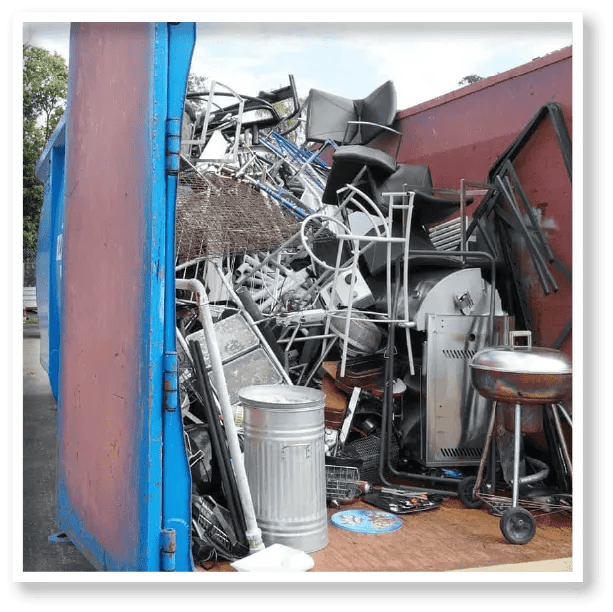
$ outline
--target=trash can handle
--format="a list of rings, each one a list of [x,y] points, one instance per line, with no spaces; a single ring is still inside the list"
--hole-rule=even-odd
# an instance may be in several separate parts
[[[309,443],[300,443],[298,444],[288,445],[284,445],[282,448],[282,459],[286,459],[288,454],[288,450],[286,449],[300,447],[302,446],[307,448],[305,450],[306,458],[310,458],[310,450],[311,444]]]

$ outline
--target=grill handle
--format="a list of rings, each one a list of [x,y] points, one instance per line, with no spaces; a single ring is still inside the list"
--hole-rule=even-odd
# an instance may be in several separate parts
[[[516,348],[520,348],[530,350],[532,346],[532,335],[531,331],[509,331],[509,343],[512,350]],[[523,337],[527,338],[527,344],[524,346],[520,346],[516,345],[516,338],[520,338],[518,337]]]

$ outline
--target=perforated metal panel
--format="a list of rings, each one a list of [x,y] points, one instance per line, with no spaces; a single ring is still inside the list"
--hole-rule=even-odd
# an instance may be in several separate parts
[[[422,374],[426,391],[425,403],[422,403],[422,461],[428,466],[457,466],[478,464],[482,454],[491,403],[475,392],[470,384],[469,363],[476,352],[485,346],[488,322],[488,316],[438,315],[427,315],[427,336],[425,360],[426,367]],[[496,317],[497,329],[508,325],[506,316]]]

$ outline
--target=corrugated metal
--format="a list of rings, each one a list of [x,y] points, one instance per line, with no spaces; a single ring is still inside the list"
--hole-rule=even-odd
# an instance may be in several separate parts
[[[307,405],[307,398],[293,406],[275,406],[275,393],[271,392],[266,401],[245,400],[244,396],[245,465],[257,521],[265,545],[280,543],[309,553],[327,546],[327,519],[324,454],[324,399]]]

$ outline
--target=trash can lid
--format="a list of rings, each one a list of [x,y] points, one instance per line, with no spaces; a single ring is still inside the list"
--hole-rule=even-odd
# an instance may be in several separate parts
[[[303,408],[312,407],[323,407],[325,400],[325,395],[322,391],[312,388],[299,386],[278,384],[268,384],[264,385],[254,385],[243,388],[239,391],[239,399],[247,406],[272,409]]]

